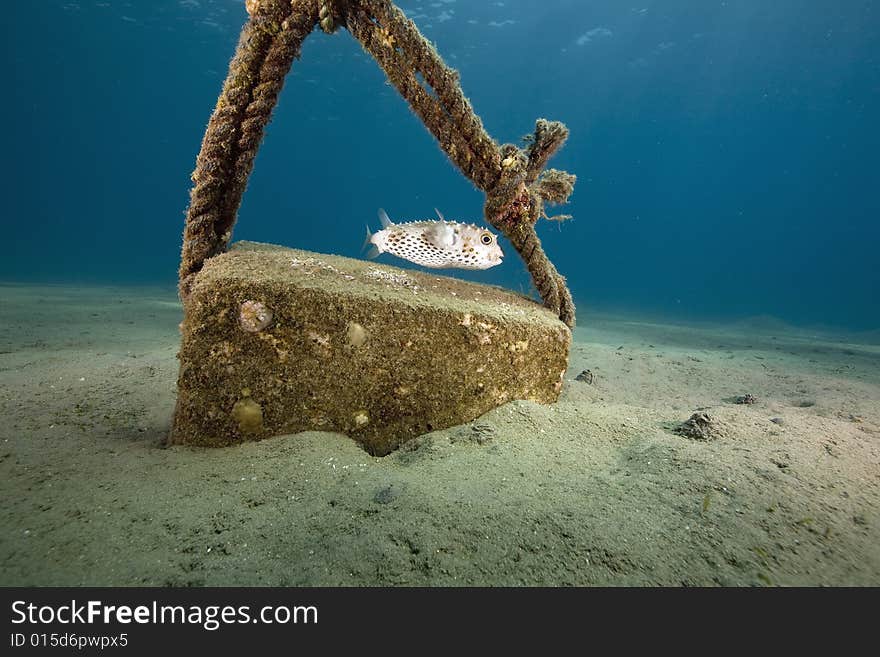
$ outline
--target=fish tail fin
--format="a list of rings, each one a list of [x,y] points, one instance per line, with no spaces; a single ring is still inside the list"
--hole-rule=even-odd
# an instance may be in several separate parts
[[[370,243],[373,235],[370,230],[368,225],[365,225],[366,231],[366,236],[361,248],[361,253],[365,250]]]
[[[372,246],[366,254],[366,257],[370,259],[375,259],[381,252],[378,247],[374,244],[372,242],[373,235],[370,230],[368,226],[366,226],[366,237],[361,249],[361,251],[367,248],[368,244]]]
[[[385,210],[380,208],[378,212],[378,216],[381,223],[383,229],[387,228],[393,225]]]

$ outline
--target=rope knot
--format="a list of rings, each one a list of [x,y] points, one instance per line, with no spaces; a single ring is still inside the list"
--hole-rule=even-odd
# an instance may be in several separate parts
[[[547,216],[545,204],[563,204],[567,202],[574,188],[576,176],[557,169],[542,170],[550,156],[563,144],[567,131],[548,126],[549,122],[540,119],[535,134],[527,136],[525,140],[529,146],[526,151],[508,143],[501,148],[500,175],[496,184],[488,193],[487,212],[491,223],[499,229],[512,229],[522,221],[534,225],[541,218],[558,221],[570,219],[571,215]]]
[[[507,143],[500,148],[496,181],[486,192],[485,215],[490,224],[502,232],[511,242],[523,258],[545,306],[555,313],[570,327],[574,324],[574,304],[564,278],[559,274],[542,249],[534,224],[542,217],[559,221],[570,218],[567,214],[548,218],[544,208],[546,203],[566,203],[572,191],[576,180],[575,176],[559,170],[544,168],[552,155],[563,145],[569,133],[563,124],[539,119],[534,134],[525,137],[526,149]]]
[[[549,217],[545,208],[546,204],[563,204],[567,202],[574,188],[576,176],[560,170],[548,169],[540,174],[536,181],[529,186],[530,193],[534,199],[537,210],[535,217],[535,221],[539,218],[561,222],[572,218],[572,215],[562,214]]]
[[[527,173],[528,159],[524,151],[511,144],[506,144],[500,148],[500,175],[493,187],[487,191],[487,198],[485,209],[487,218],[493,226],[506,233],[525,221],[531,221],[532,207],[531,199],[524,181]]]

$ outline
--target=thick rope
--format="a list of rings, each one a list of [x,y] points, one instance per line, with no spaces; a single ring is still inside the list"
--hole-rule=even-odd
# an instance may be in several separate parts
[[[366,0],[350,7],[346,16],[348,29],[361,43],[366,51],[375,58],[392,83],[433,135],[454,164],[480,188],[492,187],[498,177],[499,152],[497,146],[484,130],[480,121],[461,92],[456,73],[445,68],[434,50],[420,35],[414,25],[397,10],[385,25],[377,22],[366,8],[378,5],[390,12],[389,3],[375,0]],[[419,80],[419,75],[427,82],[433,75],[443,81],[439,89],[427,87]],[[456,106],[460,108],[457,114],[472,117],[461,130],[456,117]],[[424,50],[415,48],[416,37],[424,43]],[[454,90],[448,94],[442,90]]]
[[[179,290],[182,298],[187,299],[193,277],[201,268],[206,259],[226,250],[241,200],[256,154],[285,78],[305,39],[318,22],[318,9],[314,0],[249,0],[246,5],[251,18],[244,27],[221,94],[206,131],[192,178],[194,185],[188,210],[181,257]]]
[[[364,0],[350,4],[346,14],[346,27],[381,66],[392,83],[435,137],[452,162],[487,195],[485,214],[487,221],[505,235],[524,260],[544,304],[570,326],[575,324],[575,307],[566,283],[544,252],[533,224],[541,217],[546,217],[545,203],[565,203],[572,191],[576,177],[557,170],[544,171],[547,162],[566,140],[568,132],[562,123],[539,120],[527,151],[508,144],[502,149],[491,139],[462,91],[457,73],[446,66],[434,48],[421,34],[413,22],[388,0]]]
[[[428,88],[433,91],[439,113],[446,118],[454,135],[466,145],[464,152],[460,149],[447,154],[461,169],[460,158],[468,163],[467,155],[475,156],[479,182],[475,181],[481,188],[492,185],[497,179],[500,161],[499,147],[489,135],[461,88],[459,73],[447,66],[434,47],[420,32],[412,20],[407,19],[401,10],[388,0],[366,0],[359,4],[375,18],[381,30],[389,36],[394,50],[400,54],[408,68],[422,76]]]
[[[333,0],[318,0],[319,8],[319,23],[323,31],[328,34],[332,34],[337,30],[339,25],[338,20],[338,14]]]
[[[575,176],[558,170],[542,171],[547,162],[564,143],[569,132],[562,123],[538,119],[534,135],[529,137],[529,148],[523,150],[509,144],[502,147],[502,175],[495,187],[487,191],[487,200],[484,210],[487,221],[506,236],[522,257],[544,302],[545,306],[557,313],[562,321],[572,327],[575,322],[575,306],[566,282],[544,252],[534,227],[539,218],[546,217],[545,203],[566,203],[576,182]]]

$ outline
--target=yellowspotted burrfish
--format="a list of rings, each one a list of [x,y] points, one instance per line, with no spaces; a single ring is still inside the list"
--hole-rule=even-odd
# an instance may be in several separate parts
[[[448,221],[436,210],[440,220],[429,220],[395,224],[391,222],[384,210],[379,210],[379,217],[383,229],[373,234],[367,227],[367,237],[364,245],[373,244],[367,256],[372,258],[386,252],[419,265],[429,268],[487,269],[502,263],[503,254],[496,236],[492,232],[474,225]]]

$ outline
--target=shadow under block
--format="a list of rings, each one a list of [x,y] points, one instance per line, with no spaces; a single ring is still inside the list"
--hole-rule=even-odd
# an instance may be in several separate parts
[[[526,399],[548,404],[557,400],[568,361],[571,332],[555,315],[534,301],[502,289],[377,263],[241,241],[228,252],[208,260],[197,276],[184,310],[177,402],[170,441],[181,445],[221,446],[308,430],[341,432],[356,440],[372,455],[385,455],[420,434],[467,422],[512,399]]]

